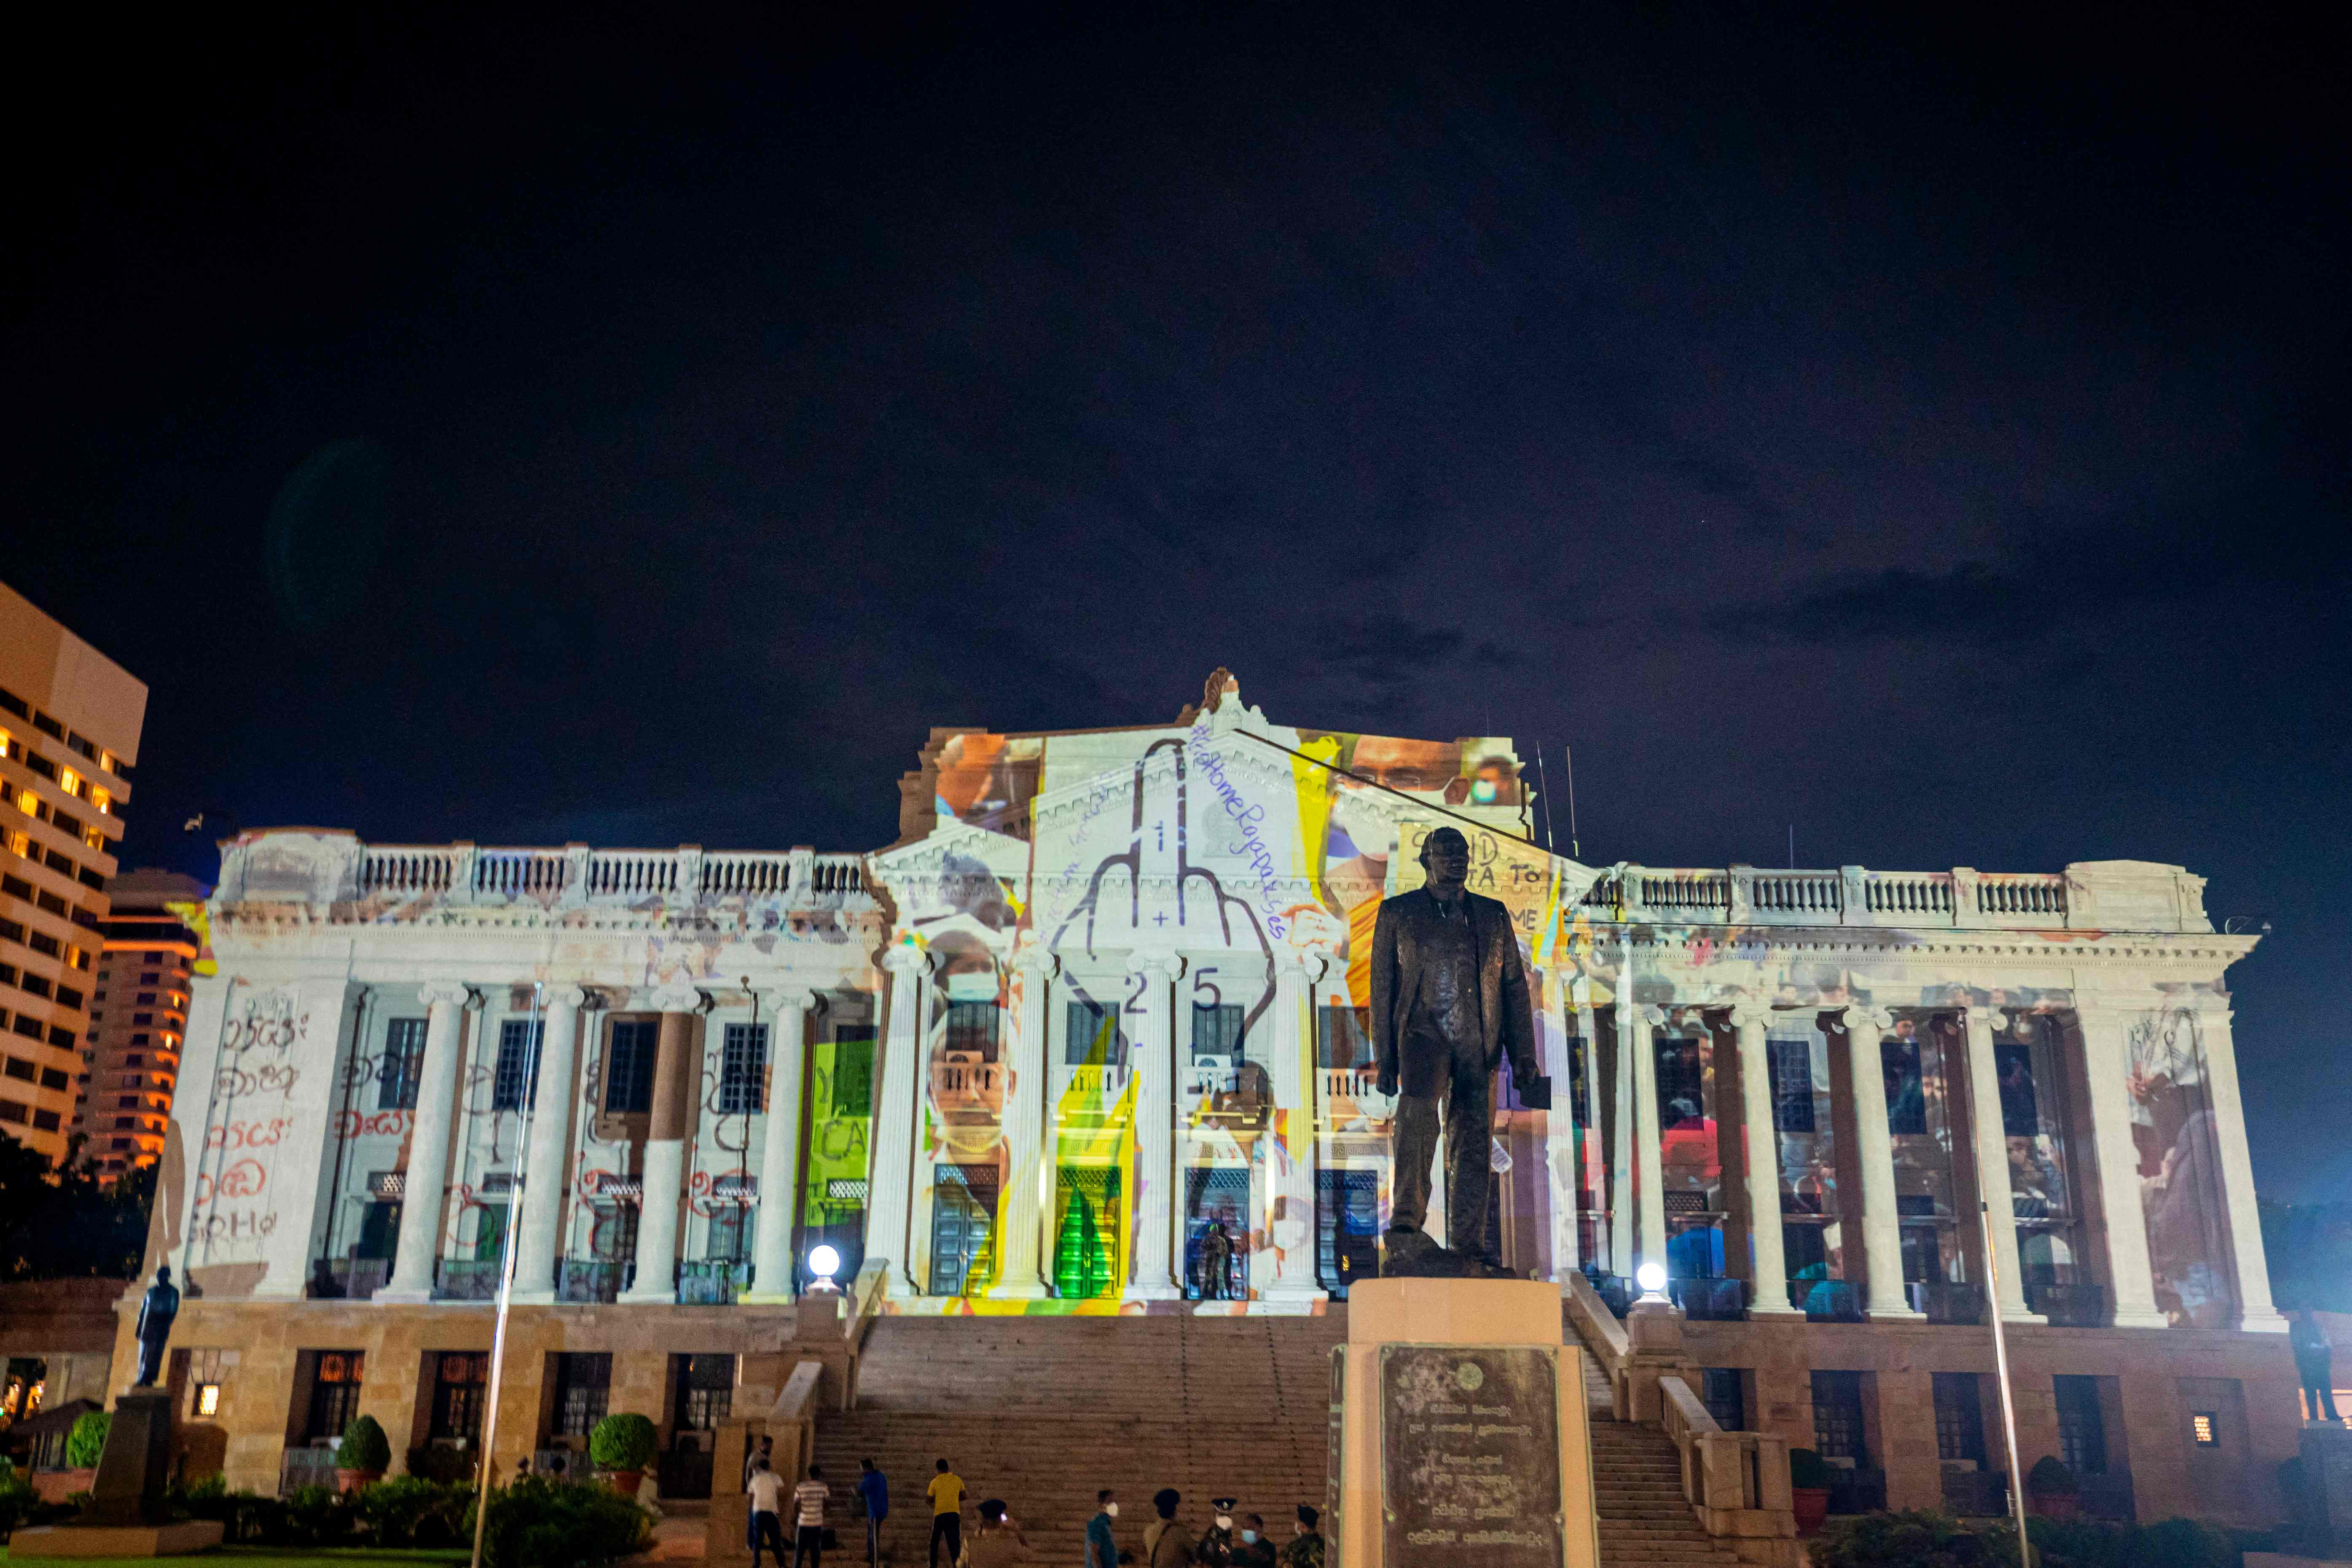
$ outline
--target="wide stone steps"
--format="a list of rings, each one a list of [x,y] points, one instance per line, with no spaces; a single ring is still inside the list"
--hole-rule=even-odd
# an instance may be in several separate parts
[[[1611,1388],[1595,1358],[1578,1344],[1571,1327],[1568,1340],[1580,1352],[1592,1434],[1599,1537],[1602,1568],[1733,1568],[1739,1561],[1735,1551],[1706,1535],[1683,1494],[1679,1457],[1662,1429],[1613,1420]]]
[[[875,1327],[860,1373],[860,1407],[820,1422],[817,1458],[837,1487],[854,1482],[861,1456],[874,1458],[890,1479],[894,1510],[889,1534],[900,1564],[923,1560],[929,1525],[924,1491],[937,1458],[947,1458],[968,1483],[967,1530],[982,1500],[1001,1497],[1046,1562],[1081,1562],[1084,1531],[1098,1487],[1113,1487],[1120,1497],[1119,1543],[1139,1554],[1154,1490],[1172,1485],[1186,1498],[1179,1516],[1195,1531],[1208,1524],[1212,1496],[1238,1497],[1237,1513],[1260,1512],[1276,1539],[1286,1539],[1297,1503],[1324,1504],[1330,1346],[1345,1337],[1344,1308],[1322,1319],[1202,1318],[1189,1314],[1114,1319],[885,1319]]]

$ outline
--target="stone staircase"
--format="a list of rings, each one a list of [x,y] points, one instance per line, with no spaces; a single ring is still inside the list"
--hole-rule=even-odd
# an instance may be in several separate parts
[[[1345,1309],[1318,1318],[1201,1317],[1187,1313],[1118,1318],[881,1318],[873,1328],[860,1368],[858,1409],[825,1415],[818,1426],[817,1458],[839,1496],[856,1481],[860,1457],[872,1457],[889,1479],[893,1510],[886,1541],[900,1565],[924,1561],[929,1523],[925,1492],[936,1458],[946,1457],[969,1485],[965,1529],[974,1527],[979,1500],[1001,1497],[1045,1562],[1078,1563],[1097,1488],[1115,1488],[1122,1503],[1118,1540],[1139,1554],[1154,1490],[1171,1485],[1185,1496],[1179,1518],[1196,1531],[1208,1524],[1212,1496],[1236,1496],[1238,1514],[1262,1513],[1275,1540],[1286,1540],[1297,1503],[1324,1504],[1328,1447],[1328,1349],[1345,1338]],[[846,1545],[861,1527],[837,1504],[835,1521]]]
[[[1707,1537],[1684,1496],[1678,1459],[1673,1442],[1661,1428],[1613,1420],[1611,1389],[1598,1361],[1579,1343],[1572,1323],[1566,1337],[1581,1363],[1592,1438],[1601,1568],[1729,1568],[1741,1561],[1734,1550]]]

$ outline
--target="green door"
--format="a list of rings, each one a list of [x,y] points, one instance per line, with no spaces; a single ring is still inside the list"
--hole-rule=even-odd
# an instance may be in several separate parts
[[[1092,1299],[1118,1296],[1123,1281],[1119,1240],[1123,1229],[1119,1174],[1116,1169],[1061,1166],[1057,1171],[1055,1276],[1058,1294],[1065,1299]]]

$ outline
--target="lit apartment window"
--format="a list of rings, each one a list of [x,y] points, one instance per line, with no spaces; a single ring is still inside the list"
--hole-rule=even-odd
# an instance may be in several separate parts
[[[103,833],[98,828],[92,827],[83,831],[82,837],[87,847],[103,853],[107,847]]]
[[[83,794],[83,781],[77,772],[69,767],[61,767],[58,772],[58,781],[60,788],[69,795],[79,798]]]

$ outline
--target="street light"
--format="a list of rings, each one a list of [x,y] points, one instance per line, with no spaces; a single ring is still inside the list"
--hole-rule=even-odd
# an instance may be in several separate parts
[[[1643,1261],[1635,1270],[1635,1279],[1644,1300],[1662,1298],[1667,1279],[1667,1272],[1664,1266],[1654,1260]]]
[[[837,1250],[830,1244],[819,1244],[807,1254],[806,1262],[812,1279],[810,1290],[816,1293],[836,1293],[839,1288],[833,1277],[840,1268],[842,1260]]]

